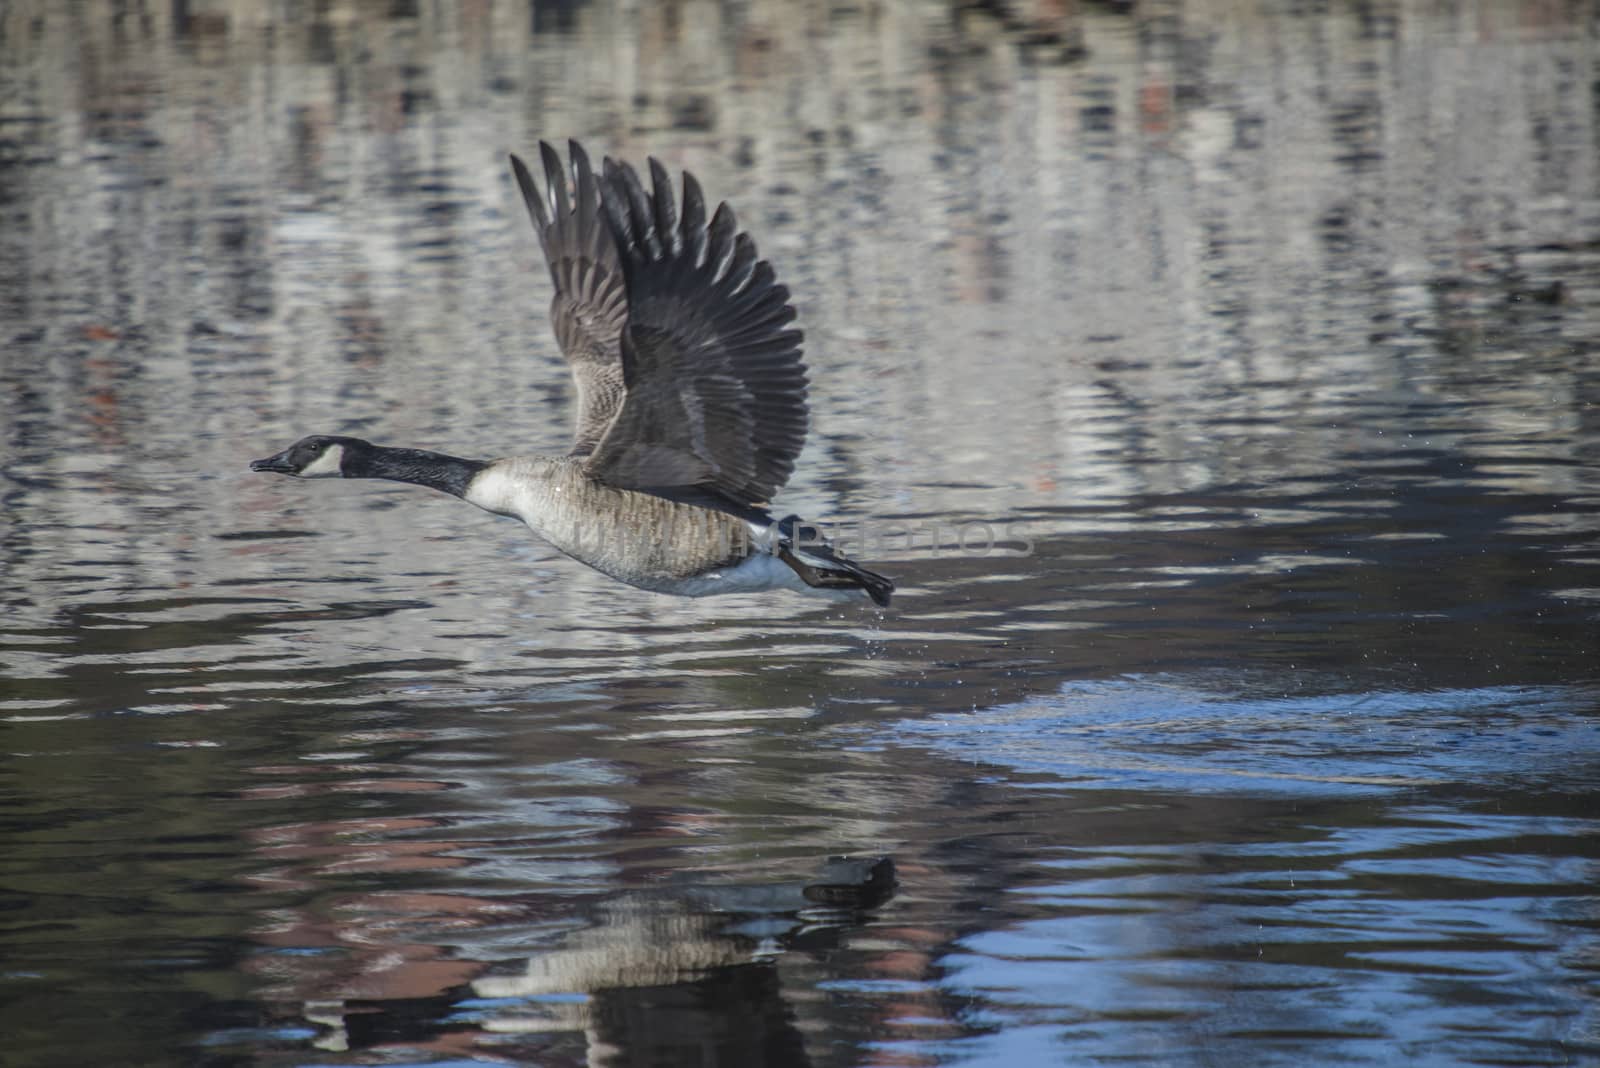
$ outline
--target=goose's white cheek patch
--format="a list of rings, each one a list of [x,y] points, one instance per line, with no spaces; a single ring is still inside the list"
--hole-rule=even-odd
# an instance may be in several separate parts
[[[341,466],[343,451],[343,445],[332,445],[327,448],[314,460],[298,472],[298,477],[310,478],[342,477]]]

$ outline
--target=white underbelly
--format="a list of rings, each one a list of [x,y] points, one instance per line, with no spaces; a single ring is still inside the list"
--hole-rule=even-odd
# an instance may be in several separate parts
[[[676,581],[657,587],[663,592],[692,597],[786,589],[812,593],[820,592],[806,585],[796,572],[777,557],[764,552],[757,552],[735,566]]]

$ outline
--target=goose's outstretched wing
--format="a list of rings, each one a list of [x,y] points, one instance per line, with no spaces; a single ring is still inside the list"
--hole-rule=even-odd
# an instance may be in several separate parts
[[[621,407],[624,389],[620,336],[628,313],[626,290],[615,243],[603,214],[600,183],[580,145],[569,141],[571,189],[567,170],[555,148],[543,141],[539,144],[545,184],[541,192],[526,166],[515,154],[510,157],[512,168],[544,251],[556,289],[550,315],[558,342],[570,366],[577,389],[577,415],[573,455],[590,454]]]
[[[681,217],[677,211],[670,178],[657,160],[648,161],[653,189],[647,193],[632,167],[605,160],[602,199],[626,283],[628,315],[621,342],[625,396],[618,413],[586,463],[590,475],[615,486],[644,489],[695,486],[710,488],[743,505],[767,501],[787,480],[805,440],[807,421],[805,366],[801,363],[801,332],[786,328],[795,316],[787,291],[723,203],[708,221],[702,191],[692,175],[684,173]]]

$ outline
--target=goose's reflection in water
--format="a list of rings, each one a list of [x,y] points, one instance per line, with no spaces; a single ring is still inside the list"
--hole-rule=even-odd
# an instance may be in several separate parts
[[[606,900],[593,911],[591,925],[528,957],[520,973],[482,974],[466,985],[427,999],[386,998],[379,1002],[315,998],[304,1003],[302,1017],[322,1030],[312,1044],[326,1050],[344,1052],[392,1045],[475,1048],[532,1039],[544,1049],[581,1042],[585,1064],[681,1063],[692,1052],[695,1064],[755,1067],[813,1064],[806,1039],[826,1030],[821,1020],[807,1020],[808,992],[786,988],[779,962],[786,954],[823,955],[895,893],[895,866],[891,857],[830,857],[807,880],[741,885],[693,885],[623,894]]]

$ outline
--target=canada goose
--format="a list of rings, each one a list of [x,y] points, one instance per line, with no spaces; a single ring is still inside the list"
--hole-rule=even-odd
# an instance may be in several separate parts
[[[379,478],[413,483],[455,495],[492,513],[519,519],[562,552],[614,578],[643,589],[689,596],[782,589],[825,595],[866,596],[887,607],[893,582],[852,562],[794,516],[775,521],[764,503],[789,479],[807,431],[806,375],[789,295],[724,202],[708,219],[700,183],[685,171],[679,213],[670,178],[658,160],[649,159],[650,192],[631,166],[606,159],[598,178],[579,144],[569,142],[570,176],[555,148],[540,142],[546,188],[541,193],[523,161],[511,155],[511,166],[544,250],[555,288],[550,318],[577,385],[577,415],[574,445],[564,457],[514,456],[487,462],[422,450],[382,447],[354,437],[315,435],[249,467],[299,477]]]

